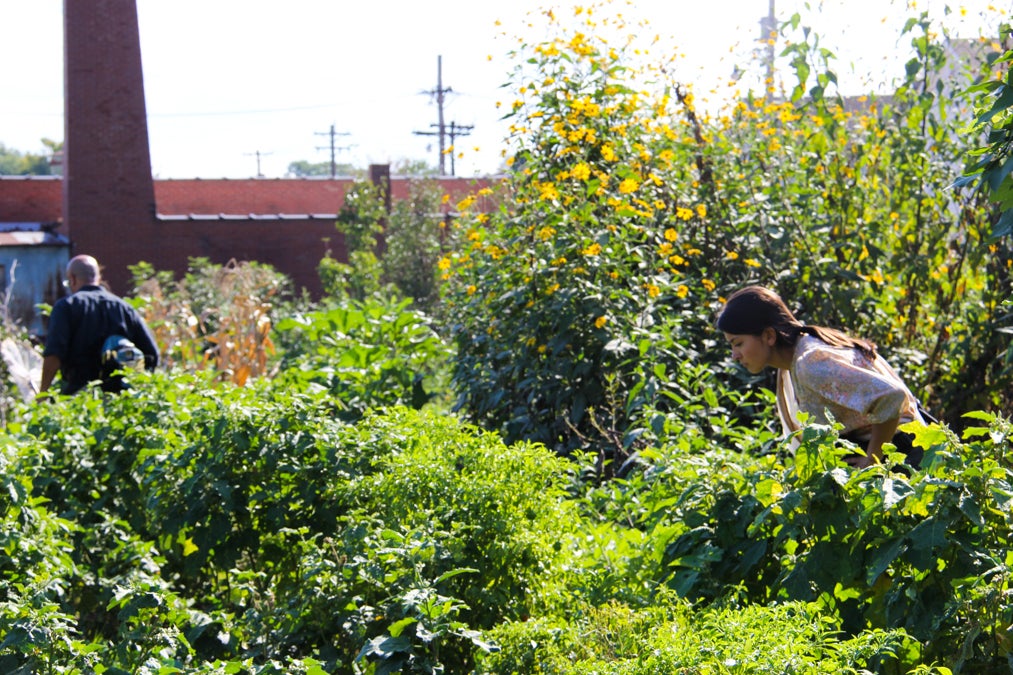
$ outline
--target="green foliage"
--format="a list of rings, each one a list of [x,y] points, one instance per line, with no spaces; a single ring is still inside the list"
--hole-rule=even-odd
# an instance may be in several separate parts
[[[408,308],[410,301],[390,302],[370,300],[361,303],[349,302],[347,306],[311,311],[284,319],[277,324],[279,340],[286,347],[278,378],[281,385],[325,394],[344,419],[356,419],[369,408],[393,405],[403,405],[420,408],[433,397],[449,353],[442,339],[434,332],[425,316]]]
[[[285,663],[276,672],[302,672],[300,664],[314,658],[330,672],[456,672],[490,647],[480,631],[505,619],[521,619],[549,603],[555,589],[551,574],[578,519],[564,492],[567,464],[539,447],[503,445],[497,437],[462,426],[451,418],[393,408],[349,426],[333,418],[325,399],[297,394],[264,382],[227,390],[203,376],[178,374],[170,379],[157,374],[141,376],[133,389],[117,397],[91,391],[32,407],[3,440],[5,499],[0,541],[6,553],[0,557],[1,620],[10,628],[0,658],[19,668],[48,663],[85,668],[90,659],[134,673],[156,664],[192,672],[215,663]]]
[[[408,184],[408,198],[398,200],[394,203],[384,231],[385,248],[381,260],[383,279],[396,287],[403,297],[411,298],[418,309],[433,314],[439,299],[437,265],[442,255],[445,223],[441,210],[442,194],[439,183],[433,180],[410,180]]]
[[[847,470],[839,459],[850,450],[837,446],[833,428],[806,427],[793,458],[781,460],[776,454],[749,461],[732,453],[709,452],[701,456],[682,444],[660,451],[652,470],[631,480],[625,488],[612,487],[591,496],[591,503],[612,522],[630,522],[643,537],[624,537],[640,547],[625,546],[625,587],[651,589],[661,582],[683,596],[706,604],[731,596],[740,602],[763,605],[787,601],[819,602],[841,619],[844,632],[854,635],[865,629],[903,630],[924,645],[925,657],[957,668],[1005,661],[1011,655],[1013,606],[1009,599],[1011,517],[1011,427],[1008,419],[976,412],[983,426],[967,428],[964,442],[943,427],[913,428],[918,444],[927,448],[923,471],[913,473],[893,463],[861,471]]]
[[[650,427],[653,414],[679,413],[684,401],[668,400],[662,392],[679,383],[689,361],[719,379],[726,353],[715,345],[712,319],[726,294],[748,282],[775,286],[806,323],[840,326],[876,341],[920,397],[955,427],[963,410],[1008,410],[1013,389],[1007,311],[1001,305],[1013,292],[1010,275],[1013,252],[1006,243],[990,241],[993,215],[986,201],[944,189],[967,148],[955,90],[941,74],[948,65],[934,26],[922,15],[905,28],[915,55],[892,98],[847,104],[836,92],[830,54],[797,16],[781,28],[798,84],[790,98],[744,96],[718,116],[699,110],[690,87],[657,68],[646,77],[635,69],[636,55],[588,32],[567,27],[549,17],[550,39],[519,48],[512,83],[519,96],[508,111],[514,148],[507,201],[498,213],[462,219],[453,239],[457,247],[447,258],[447,313],[453,316],[458,355],[454,375],[460,408],[469,418],[510,438],[534,438],[562,451],[606,445],[608,437]],[[601,433],[587,411],[615,411],[607,433]],[[699,393],[722,391],[710,381],[693,389],[692,403],[707,403]]]
[[[50,161],[53,154],[62,148],[62,143],[57,143],[47,139],[42,139],[42,143],[51,151],[51,155],[40,155],[32,153],[25,153],[6,147],[0,142],[0,175],[52,175],[54,171]]]
[[[363,170],[347,163],[336,163],[332,166],[331,162],[319,162],[315,163],[304,160],[299,160],[289,163],[287,170],[287,175],[298,177],[350,176],[357,177],[365,173]]]
[[[1013,30],[1009,24],[999,26],[999,45],[1005,45],[1005,51],[997,50],[988,55],[989,74],[994,76],[984,77],[967,91],[975,104],[975,118],[970,131],[974,134],[987,134],[987,140],[981,147],[973,149],[968,153],[970,160],[962,177],[956,181],[957,186],[973,185],[987,192],[997,203],[1002,213],[991,235],[996,239],[1010,237],[1013,233],[1013,168],[1011,148],[1013,143],[1013,82],[1009,65],[1013,60],[1013,51],[1009,45]]]
[[[576,620],[566,624],[539,621],[503,624],[492,632],[502,649],[481,661],[480,673],[540,673],[563,675],[602,673],[657,675],[683,673],[825,673],[887,672],[883,667],[897,662],[896,654],[918,648],[902,631],[868,631],[849,639],[840,639],[840,627],[815,605],[800,602],[694,611],[690,606],[673,598],[669,604],[638,610],[616,603],[583,609]]]
[[[442,194],[438,183],[430,179],[408,180],[408,195],[394,203],[388,214],[381,189],[367,182],[358,182],[348,192],[336,227],[344,236],[348,262],[343,264],[329,255],[320,262],[319,271],[327,294],[335,298],[359,301],[396,294],[411,299],[421,311],[433,312],[439,299],[437,267],[443,248],[445,223],[441,208]]]
[[[321,262],[318,269],[326,293],[332,297],[359,301],[379,295],[382,289],[380,277],[380,265],[377,252],[386,212],[384,188],[367,181],[356,181],[346,193],[336,225],[339,232],[343,235],[348,263],[341,262],[328,255]]]
[[[635,55],[582,31],[519,49],[509,199],[497,214],[467,216],[445,233],[437,227],[434,189],[421,181],[409,202],[387,213],[374,186],[356,185],[339,220],[351,264],[324,258],[320,271],[333,298],[312,308],[283,304],[284,279],[256,265],[215,266],[199,259],[183,282],[139,265],[139,307],[157,311],[172,369],[137,374],[129,391],[116,397],[92,390],[27,406],[12,398],[0,440],[0,671],[15,673],[666,673],[999,673],[1013,664],[1011,423],[1008,418],[1013,372],[1009,238],[994,238],[996,215],[985,202],[941,189],[965,150],[934,26],[922,15],[907,23],[913,56],[894,96],[849,113],[835,94],[831,57],[798,15],[781,27],[797,82],[782,99],[747,97],[713,120],[697,109],[690,87],[659,71],[645,84],[632,67]],[[807,321],[845,325],[876,340],[953,424],[910,428],[927,454],[918,472],[895,463],[853,470],[839,460],[852,449],[832,428],[808,425],[792,443],[771,427],[767,381],[729,370],[710,319],[730,289],[754,281],[777,285]],[[281,354],[241,388],[183,362],[182,334],[205,350],[252,334],[255,360],[277,343]],[[430,313],[454,323],[456,387],[472,427],[431,404],[449,351],[426,316],[408,306],[432,302],[434,260],[447,244],[454,248],[438,262],[448,305]],[[991,119],[1006,120],[1005,89],[1000,91]],[[217,353],[215,359],[238,376],[243,367]],[[385,221],[387,258],[376,258]]]

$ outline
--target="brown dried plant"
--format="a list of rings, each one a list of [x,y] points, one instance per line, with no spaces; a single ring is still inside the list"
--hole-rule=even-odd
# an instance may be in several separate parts
[[[163,352],[165,367],[193,371],[215,368],[223,380],[242,386],[251,378],[267,374],[275,347],[271,338],[271,303],[282,287],[279,275],[268,268],[232,260],[224,266],[208,266],[180,281],[171,281],[153,275],[138,285],[136,294],[142,301],[141,311]]]

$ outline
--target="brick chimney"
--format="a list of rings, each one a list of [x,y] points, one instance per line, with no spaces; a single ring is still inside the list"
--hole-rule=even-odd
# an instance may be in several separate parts
[[[92,254],[103,267],[103,275],[113,291],[121,295],[128,291],[129,265],[142,260],[151,261],[156,248],[155,207],[143,82],[136,0],[64,0],[65,80],[65,131],[63,189],[63,218],[75,254]]]

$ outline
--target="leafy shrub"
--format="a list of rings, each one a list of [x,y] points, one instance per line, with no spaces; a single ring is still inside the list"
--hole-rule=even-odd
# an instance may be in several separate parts
[[[579,518],[563,491],[569,464],[537,446],[504,446],[498,437],[464,426],[449,417],[395,409],[365,417],[352,427],[334,418],[325,399],[292,392],[263,380],[241,388],[216,385],[208,374],[166,376],[139,374],[134,388],[117,397],[90,390],[28,409],[23,425],[9,431],[10,447],[24,448],[11,457],[6,482],[21,506],[9,511],[3,535],[20,557],[0,569],[20,603],[9,626],[35,615],[59,626],[50,658],[68,663],[63,645],[88,644],[108,662],[132,671],[150,662],[181,668],[223,662],[289,663],[296,673],[306,659],[316,659],[332,672],[395,667],[425,673],[473,662],[475,650],[489,649],[480,631],[506,618],[521,618],[551,604],[559,586],[553,571]],[[25,568],[47,573],[43,605],[23,601]],[[35,658],[19,644],[20,659]]]
[[[712,116],[696,103],[691,85],[677,80],[664,68],[638,68],[634,40],[626,50],[596,33],[594,22],[571,28],[547,12],[550,39],[518,48],[511,84],[518,95],[508,111],[513,149],[506,201],[499,212],[462,218],[454,234],[455,248],[445,258],[446,298],[457,347],[454,376],[459,408],[470,419],[514,439],[536,439],[562,452],[606,446],[609,436],[650,426],[654,413],[678,413],[685,400],[665,397],[666,384],[678,381],[687,363],[703,367],[711,381],[688,391],[724,395],[723,350],[716,345],[712,319],[724,296],[741,285],[760,282],[777,288],[805,322],[841,326],[877,341],[914,389],[956,429],[966,409],[1004,410],[1010,385],[1008,317],[1002,303],[1012,294],[1010,241],[990,241],[993,214],[985,200],[947,190],[967,144],[956,99],[959,85],[939,76],[946,63],[934,25],[921,15],[905,28],[915,53],[905,78],[890,100],[869,100],[853,113],[835,92],[829,54],[797,15],[781,27],[797,82],[779,97],[746,95]],[[589,412],[615,420],[602,435]]]
[[[912,473],[892,464],[861,471],[847,470],[839,459],[850,450],[839,446],[833,428],[806,427],[793,461],[779,459],[776,454],[752,460],[718,452],[685,455],[684,450],[657,457],[656,468],[629,482],[630,495],[617,486],[591,500],[615,522],[631,522],[643,537],[625,536],[626,549],[628,587],[651,587],[660,583],[697,602],[711,603],[734,597],[745,603],[764,605],[784,601],[818,602],[839,617],[847,634],[856,635],[864,629],[902,629],[924,645],[926,658],[973,670],[1006,661],[1010,655],[1013,608],[1008,591],[1010,575],[1009,538],[1013,528],[1009,506],[1011,490],[1010,421],[979,412],[985,426],[967,428],[965,442],[941,427],[916,428],[917,442],[928,448],[923,470]]]
[[[438,393],[440,378],[449,357],[449,350],[423,314],[409,309],[410,300],[386,301],[372,299],[359,303],[350,301],[347,306],[309,311],[282,320],[275,326],[285,350],[276,378],[278,386],[326,394],[333,405],[345,419],[354,420],[370,408],[392,405],[404,405],[420,408]]]
[[[542,621],[503,624],[490,633],[502,648],[481,661],[478,673],[544,673],[554,675],[571,675],[601,673],[657,675],[683,673],[766,673],[781,675],[792,673],[831,673],[886,672],[884,664],[895,667],[919,647],[901,631],[870,631],[851,638],[842,638],[836,621],[816,605],[796,602],[767,606],[753,606],[695,611],[688,605],[673,599],[654,607],[637,610],[618,604],[586,608],[582,615],[567,624]]]

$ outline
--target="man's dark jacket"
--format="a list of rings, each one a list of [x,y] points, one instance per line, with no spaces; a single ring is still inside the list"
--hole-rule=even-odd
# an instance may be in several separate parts
[[[61,361],[62,393],[69,394],[76,392],[90,382],[101,378],[101,352],[104,341],[111,335],[125,335],[144,355],[146,369],[151,370],[158,366],[159,354],[153,335],[143,320],[131,306],[115,295],[98,286],[89,285],[56,302],[50,316],[43,356],[57,356]]]

